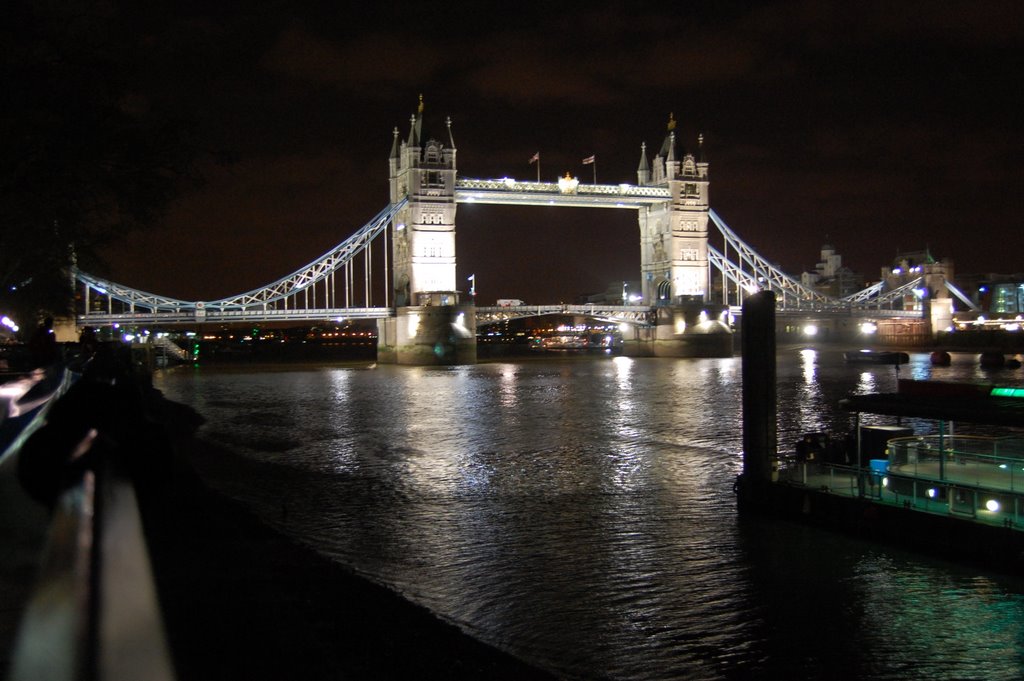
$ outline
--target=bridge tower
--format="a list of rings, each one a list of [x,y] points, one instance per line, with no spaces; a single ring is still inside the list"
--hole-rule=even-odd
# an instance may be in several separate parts
[[[703,155],[703,138],[697,136],[697,154],[679,154],[676,147],[676,120],[671,114],[665,139],[653,160],[647,161],[647,144],[641,145],[637,181],[639,185],[669,187],[669,201],[640,209],[638,218],[640,225],[640,263],[644,305],[654,306],[657,326],[645,332],[636,330],[634,339],[626,339],[626,352],[659,356],[729,356],[732,352],[732,339],[727,326],[721,322],[724,306],[711,304],[708,252],[708,225],[710,206],[708,194],[708,162]]]
[[[638,177],[638,184],[668,186],[672,198],[665,203],[651,206],[639,212],[644,303],[651,305],[690,302],[705,302],[709,301],[708,280],[709,265],[707,248],[709,209],[709,194],[708,164],[703,156],[703,139],[698,137],[698,157],[688,153],[681,157],[677,150],[674,117],[670,116],[667,133],[660,150],[650,164],[647,159],[646,146],[642,146]]]
[[[447,143],[425,135],[423,127],[423,101],[421,95],[416,115],[411,116],[409,135],[401,141],[396,127],[389,162],[390,199],[393,204],[404,199],[408,202],[392,222],[392,293],[397,316],[378,322],[378,361],[404,364],[460,364],[476,362],[475,317],[472,301],[467,305],[460,304],[456,281],[455,216],[456,149],[452,135],[450,118],[446,120]]]
[[[643,302],[656,308],[658,322],[654,337],[639,344],[653,344],[652,354],[665,356],[730,355],[732,351],[728,328],[719,321],[724,307],[710,303],[710,271],[708,254],[709,190],[708,163],[704,156],[702,135],[697,137],[697,155],[677,152],[674,116],[670,115],[666,135],[659,151],[649,163],[645,144],[641,149],[641,157],[637,173],[639,186],[666,186],[671,194],[668,201],[642,208],[638,216],[641,238],[641,258]]]

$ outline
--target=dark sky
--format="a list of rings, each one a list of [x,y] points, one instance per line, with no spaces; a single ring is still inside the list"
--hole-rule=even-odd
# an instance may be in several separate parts
[[[528,159],[539,150],[544,180],[568,172],[590,182],[592,169],[579,161],[594,153],[599,183],[635,182],[641,142],[659,147],[670,112],[675,115],[680,146],[692,149],[700,131],[710,165],[711,206],[756,250],[794,275],[815,265],[823,242],[833,243],[849,266],[873,279],[897,252],[929,248],[936,257],[951,257],[958,273],[1024,271],[1018,217],[1024,204],[1022,93],[1024,5],[1016,2],[780,2],[748,8],[745,3],[594,2],[585,3],[365,3],[354,13],[335,2],[173,3],[135,20],[161,59],[154,62],[146,96],[197,122],[204,143],[232,154],[233,163],[207,166],[205,187],[180,199],[159,228],[132,236],[108,253],[114,280],[152,292],[189,299],[214,299],[259,286],[297,269],[341,241],[387,204],[387,157],[395,126],[405,136],[420,93],[425,98],[427,131],[442,137],[445,116],[452,117],[460,177],[537,177]],[[460,205],[457,222],[458,280],[475,272],[481,304],[503,296],[550,303],[606,288],[609,282],[639,278],[639,240],[635,213],[605,209],[553,210]]]

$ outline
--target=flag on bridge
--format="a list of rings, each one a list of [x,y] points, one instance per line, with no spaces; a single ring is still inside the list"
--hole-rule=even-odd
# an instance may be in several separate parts
[[[529,161],[530,165],[531,164],[540,160],[539,152],[536,152],[531,158]]]
[[[582,160],[582,164],[586,165],[587,164],[591,164],[595,163],[595,155],[592,155]]]

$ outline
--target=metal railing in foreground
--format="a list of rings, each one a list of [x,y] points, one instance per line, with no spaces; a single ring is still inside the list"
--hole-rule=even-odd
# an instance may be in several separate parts
[[[175,676],[163,626],[134,488],[119,467],[115,455],[92,429],[71,453],[72,468],[78,471],[71,484],[60,494],[54,507],[49,535],[37,583],[24,614],[13,653],[11,681],[38,681],[147,679],[154,681],[171,681]]]

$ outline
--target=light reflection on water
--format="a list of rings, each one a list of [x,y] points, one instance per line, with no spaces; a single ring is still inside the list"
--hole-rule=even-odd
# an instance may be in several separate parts
[[[169,397],[193,405],[209,419],[202,436],[231,448],[247,461],[213,481],[228,494],[244,501],[269,523],[425,606],[481,638],[571,678],[867,678],[1020,678],[1024,669],[1024,587],[1017,581],[777,521],[737,518],[731,485],[740,465],[740,359],[617,359],[487,364],[455,368],[375,367],[255,373],[182,372],[165,376],[157,384]],[[807,430],[844,430],[851,421],[834,406],[846,394],[895,389],[893,367],[848,368],[834,351],[779,353],[779,446],[785,449]],[[972,378],[978,370],[967,362],[934,369],[917,353],[903,374]]]

